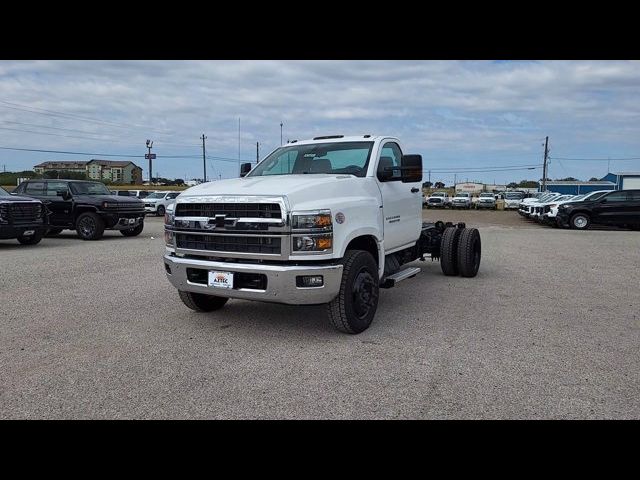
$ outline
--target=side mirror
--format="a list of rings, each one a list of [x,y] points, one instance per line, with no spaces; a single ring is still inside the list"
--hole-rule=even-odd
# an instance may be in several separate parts
[[[402,176],[401,179],[402,183],[414,183],[422,181],[422,157],[418,154],[410,154],[408,155],[403,155],[401,159],[401,172]]]
[[[251,163],[243,163],[242,165],[241,163],[240,176],[240,177],[244,177],[245,176],[250,172],[252,165]]]

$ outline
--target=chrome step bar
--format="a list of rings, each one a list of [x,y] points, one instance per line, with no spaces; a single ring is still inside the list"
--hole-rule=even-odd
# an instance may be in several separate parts
[[[410,267],[403,270],[397,272],[384,278],[380,285],[380,288],[392,288],[398,283],[409,278],[416,276],[422,269],[418,267]]]

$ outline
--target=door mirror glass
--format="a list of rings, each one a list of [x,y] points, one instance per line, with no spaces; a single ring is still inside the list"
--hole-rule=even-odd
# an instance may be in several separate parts
[[[251,163],[243,163],[242,165],[241,163],[240,177],[243,177],[247,175],[251,169]]]
[[[421,155],[415,154],[411,154],[409,155],[403,155],[401,161],[402,183],[414,183],[422,181],[422,159]]]

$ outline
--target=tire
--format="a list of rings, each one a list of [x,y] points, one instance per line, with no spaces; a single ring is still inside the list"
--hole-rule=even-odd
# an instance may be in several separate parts
[[[476,277],[479,268],[481,256],[481,241],[479,231],[474,228],[463,228],[459,238],[457,255],[459,275],[463,277]]]
[[[144,222],[141,222],[139,225],[130,229],[120,230],[120,232],[123,236],[127,237],[131,237],[138,236],[143,231],[144,227]]]
[[[370,327],[376,312],[379,294],[379,287],[378,268],[372,255],[368,252],[361,250],[348,250],[342,260],[343,270],[339,293],[332,301],[327,304],[327,312],[332,325],[340,332],[351,334],[358,334]]]
[[[50,237],[56,236],[60,234],[64,229],[60,228],[51,228],[53,229],[49,229],[46,233],[45,236]]]
[[[24,236],[24,235],[17,237],[17,239],[20,244],[27,245],[34,245],[39,243],[42,239],[44,235],[42,231],[37,231],[39,232],[36,232],[32,235],[28,236]]]
[[[571,217],[570,222],[570,228],[580,230],[585,230],[589,228],[591,222],[588,214],[584,213],[576,213]]]
[[[157,208],[157,213],[156,211],[157,216],[164,216],[165,214],[165,208],[163,205],[159,205]]]
[[[101,217],[95,213],[91,212],[85,212],[78,216],[76,223],[76,231],[79,237],[84,240],[97,240],[103,237],[105,226]]]
[[[184,291],[178,291],[180,299],[189,308],[195,311],[202,312],[209,312],[221,309],[227,302],[229,298]]]
[[[444,230],[441,242],[441,258],[440,260],[442,272],[448,276],[453,276],[458,275],[458,267],[457,263],[458,253],[458,245],[461,229],[454,227],[449,227]]]

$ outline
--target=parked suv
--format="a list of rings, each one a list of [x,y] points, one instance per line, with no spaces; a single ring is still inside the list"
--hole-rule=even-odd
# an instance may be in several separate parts
[[[47,210],[42,202],[38,200],[16,196],[10,194],[0,187],[0,239],[17,239],[21,244],[32,245],[40,242],[46,231]]]
[[[141,200],[132,197],[112,195],[103,183],[90,181],[76,180],[46,179],[42,180],[28,180],[20,184],[16,189],[16,193],[41,200],[50,211],[48,235],[56,235],[66,229],[75,229],[82,240],[96,240],[102,237],[105,229],[119,230],[123,236],[135,236],[140,234],[144,227],[144,204]]]
[[[585,201],[569,202],[558,206],[557,220],[559,225],[581,230],[585,230],[592,224],[600,224],[627,227],[640,230],[640,190],[622,190],[612,192],[595,199],[589,199]]]
[[[176,197],[182,192],[161,191],[152,193],[144,199],[145,211],[148,213],[154,213],[159,216],[164,216],[167,206],[175,201]]]

